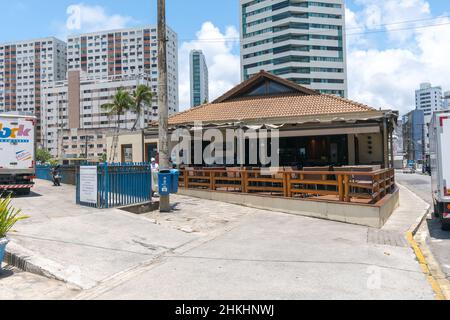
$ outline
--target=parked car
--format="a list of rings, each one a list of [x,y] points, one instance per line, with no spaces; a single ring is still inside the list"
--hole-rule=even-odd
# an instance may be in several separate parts
[[[412,174],[416,172],[416,165],[414,161],[408,161],[408,163],[406,167],[403,171],[403,173],[408,174]]]

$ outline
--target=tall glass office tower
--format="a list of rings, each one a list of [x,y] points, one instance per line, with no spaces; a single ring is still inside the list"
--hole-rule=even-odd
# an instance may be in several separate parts
[[[241,67],[243,80],[247,79],[252,75],[264,70],[293,81],[306,87],[317,90],[323,93],[338,95],[343,97],[347,97],[346,51],[345,28],[345,13],[344,0],[321,0],[317,1],[295,0],[240,0],[241,34]]]
[[[190,92],[191,98],[191,107],[199,106],[199,105],[203,104],[209,100],[209,89],[208,68],[206,62],[205,56],[201,50],[192,50],[190,54],[190,84],[191,88]]]

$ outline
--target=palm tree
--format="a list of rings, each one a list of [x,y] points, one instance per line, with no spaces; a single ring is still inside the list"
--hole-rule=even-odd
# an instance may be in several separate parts
[[[119,89],[115,95],[112,103],[102,104],[102,108],[107,110],[109,113],[109,115],[117,115],[117,123],[118,131],[120,128],[120,119],[122,114],[131,109],[134,103],[133,99],[132,98],[128,92],[122,89]]]
[[[138,123],[140,119],[142,112],[144,106],[149,106],[152,102],[153,94],[148,86],[144,85],[139,85],[133,93],[133,102],[132,109],[137,115],[136,120],[132,129],[132,131],[135,131]]]

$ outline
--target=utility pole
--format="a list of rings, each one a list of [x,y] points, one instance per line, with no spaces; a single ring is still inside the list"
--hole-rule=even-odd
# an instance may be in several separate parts
[[[158,0],[158,49],[158,77],[159,81],[158,92],[159,131],[159,162],[160,170],[169,170],[169,152],[168,129],[168,100],[167,87],[168,83],[167,72],[167,47],[166,16],[165,0]],[[160,195],[160,212],[170,212],[170,196],[164,196]]]

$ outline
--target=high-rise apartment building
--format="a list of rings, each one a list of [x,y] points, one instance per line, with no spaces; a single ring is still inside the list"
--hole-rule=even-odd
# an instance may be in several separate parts
[[[66,61],[66,43],[50,36],[49,38],[37,39],[0,44],[0,112],[15,112],[26,113],[35,115],[38,119],[37,132],[39,141],[41,128],[41,110],[42,106],[41,95],[41,90],[43,86],[50,82],[65,80],[67,68]]]
[[[157,93],[158,87],[158,64],[157,57],[158,53],[157,32],[157,27],[148,26],[140,28],[133,28],[98,32],[73,36],[69,36],[67,54],[68,70],[82,70],[82,77],[87,77],[100,79],[110,77],[118,77],[134,75],[148,75],[150,79],[150,88]],[[178,81],[178,38],[176,33],[167,27],[168,100],[170,112],[178,112],[179,106]]]
[[[444,93],[443,98],[443,109],[448,110],[450,110],[450,91],[448,91]]]
[[[205,56],[201,50],[192,50],[190,54],[190,85],[191,107],[199,106],[204,103],[209,101],[209,81],[208,68],[206,62]]]
[[[343,97],[347,96],[346,53],[345,28],[345,13],[344,0],[322,0],[316,1],[294,0],[240,0],[241,34],[241,65],[243,81],[261,70],[267,71],[323,93],[338,95]]]
[[[425,161],[426,147],[425,149],[426,139],[426,132],[424,115],[424,111],[416,109],[410,112],[403,116],[402,120],[403,150],[407,160],[411,160],[421,162]]]
[[[424,115],[425,131],[425,153],[429,154],[430,145],[429,138],[429,126],[431,122],[433,113],[436,111],[439,111],[443,109],[442,88],[438,86],[434,87],[429,83],[423,83],[420,85],[420,89],[416,90],[416,109],[423,111]]]
[[[117,75],[99,79],[94,79],[87,77],[81,77],[80,71],[74,70],[68,72],[68,80],[52,83],[43,88],[43,128],[42,135],[43,145],[54,157],[63,158],[73,158],[86,157],[95,160],[106,154],[106,134],[118,128],[118,116],[108,114],[108,110],[101,107],[105,104],[111,103],[116,92],[121,89],[132,93],[138,85],[151,85],[152,79],[147,76]],[[137,121],[137,129],[145,128],[150,121],[157,119],[157,103],[145,108]],[[137,114],[129,111],[120,116],[120,129],[132,130],[137,119]]]
[[[425,118],[429,120],[427,123],[431,120],[433,112],[441,110],[443,106],[442,99],[442,88],[439,86],[434,87],[429,83],[422,83],[419,90],[416,90],[416,109],[424,111]]]

